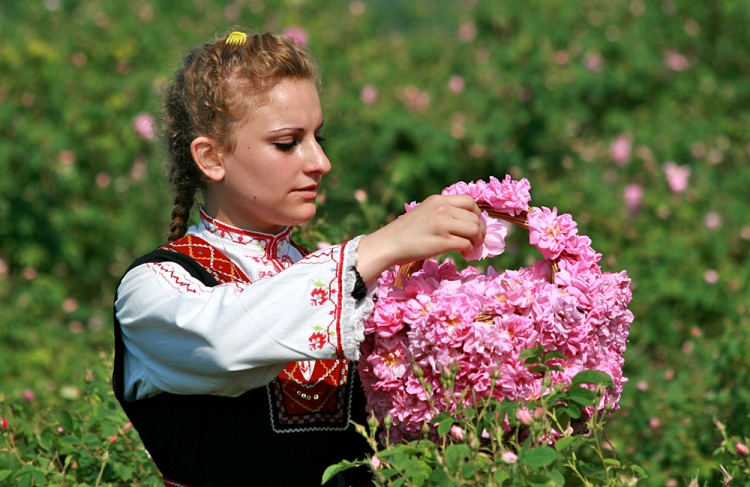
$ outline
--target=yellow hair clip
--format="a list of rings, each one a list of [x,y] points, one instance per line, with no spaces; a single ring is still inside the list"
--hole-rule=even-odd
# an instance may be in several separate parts
[[[235,31],[230,34],[226,39],[225,43],[229,45],[244,45],[247,40],[247,33]]]

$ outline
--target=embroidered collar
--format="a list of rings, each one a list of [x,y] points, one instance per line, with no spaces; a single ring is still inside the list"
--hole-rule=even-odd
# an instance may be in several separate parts
[[[229,241],[235,244],[239,244],[251,248],[255,247],[268,258],[276,258],[280,255],[286,254],[291,245],[292,227],[288,227],[279,233],[275,235],[241,229],[222,222],[213,218],[205,212],[204,208],[200,207],[200,214],[201,221],[198,227],[198,234],[205,232],[225,242]]]

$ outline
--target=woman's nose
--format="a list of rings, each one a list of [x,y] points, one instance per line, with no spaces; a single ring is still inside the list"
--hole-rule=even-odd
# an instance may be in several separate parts
[[[317,172],[325,174],[331,171],[331,164],[322,147],[317,140],[312,145],[312,149],[308,161],[308,167],[310,172]]]

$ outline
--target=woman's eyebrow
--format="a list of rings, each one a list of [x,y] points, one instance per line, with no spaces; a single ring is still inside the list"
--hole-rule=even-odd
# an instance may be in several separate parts
[[[275,129],[269,130],[269,133],[275,133],[284,131],[303,132],[305,129],[302,127],[288,126],[284,126],[286,127],[282,127]],[[321,121],[321,122],[315,130],[316,131],[317,131],[321,130],[324,124],[324,121]]]

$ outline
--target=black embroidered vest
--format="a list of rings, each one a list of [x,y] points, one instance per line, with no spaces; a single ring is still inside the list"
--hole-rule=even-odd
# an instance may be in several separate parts
[[[348,423],[349,419],[363,425],[366,421],[365,399],[362,387],[353,364],[346,360],[328,360],[311,363],[291,363],[269,386],[251,390],[236,398],[206,395],[178,395],[164,392],[150,398],[134,401],[124,401],[124,346],[120,324],[114,316],[115,350],[113,386],[117,398],[163,476],[193,487],[265,486],[294,487],[319,486],[325,468],[341,460],[363,458],[370,451],[365,440]],[[235,280],[248,281],[238,268],[219,251],[197,237],[188,236],[154,251],[136,260],[128,270],[148,262],[175,262],[208,287]],[[359,469],[347,471],[346,485],[358,487],[368,485],[368,473]],[[311,366],[317,372],[313,375],[305,368]],[[338,486],[334,479],[325,486]]]

